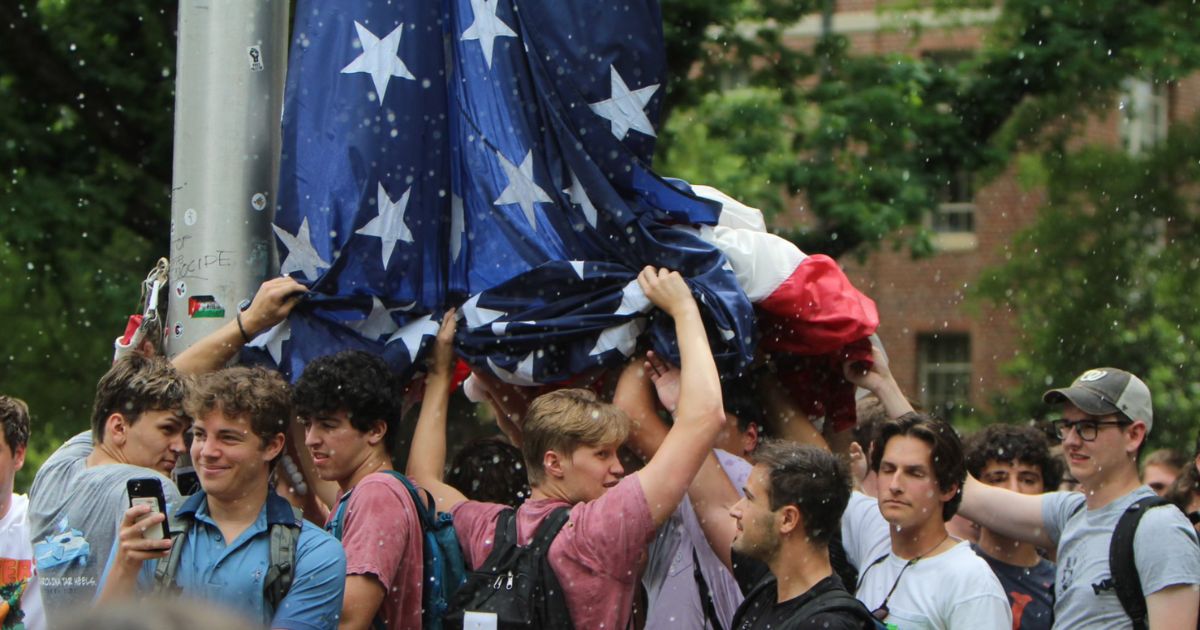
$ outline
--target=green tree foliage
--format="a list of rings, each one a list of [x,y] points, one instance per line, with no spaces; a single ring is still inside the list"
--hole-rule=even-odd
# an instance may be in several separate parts
[[[689,82],[672,93],[672,115],[662,136],[659,170],[697,182],[708,183],[762,208],[769,217],[800,208],[801,227],[782,231],[804,248],[837,256],[877,244],[900,227],[913,224],[936,204],[938,190],[960,169],[988,174],[1000,171],[1018,150],[1071,132],[1084,117],[1111,102],[1122,80],[1137,75],[1169,80],[1186,75],[1200,64],[1200,6],[1190,0],[1139,1],[1105,0],[1019,0],[1003,2],[979,53],[956,62],[937,55],[864,55],[848,48],[846,39],[836,33],[804,45],[783,36],[788,28],[827,5],[819,2],[776,2],[743,0],[712,9],[699,0],[663,0],[668,21],[692,11],[712,23],[686,22],[686,37],[677,38],[673,67],[690,71]],[[950,26],[961,10],[994,8],[998,3],[976,0],[903,0],[889,4],[884,17],[917,36],[923,27],[907,20],[908,11],[937,9]],[[906,244],[918,254],[928,250],[924,233],[915,229]],[[787,148],[781,153],[763,152],[767,148]]]
[[[173,35],[176,19],[172,3],[50,0],[0,3],[0,170],[0,289],[0,319],[6,328],[0,350],[0,389],[29,401],[35,419],[27,466],[17,485],[26,488],[37,465],[64,436],[87,428],[93,384],[111,359],[111,342],[123,330],[123,319],[136,308],[138,280],[167,248],[174,62]]]
[[[1042,411],[1041,395],[1050,385],[1063,386],[1074,375],[1090,367],[1117,366],[1142,376],[1152,391],[1155,414],[1151,443],[1185,449],[1194,440],[1200,412],[1200,218],[1196,211],[1200,204],[1200,120],[1171,130],[1167,143],[1138,157],[1110,147],[1088,146],[1069,153],[1050,153],[1041,161],[1048,198],[1036,223],[1015,240],[1010,261],[984,278],[979,294],[1010,310],[1022,332],[1024,352],[1005,368],[1019,379],[1017,387],[997,402],[997,412],[1010,417],[1031,417]]]

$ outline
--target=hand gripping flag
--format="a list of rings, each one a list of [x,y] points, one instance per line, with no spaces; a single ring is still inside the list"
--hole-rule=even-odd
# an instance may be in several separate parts
[[[624,362],[645,332],[658,352],[677,357],[670,321],[655,312],[635,282],[636,272],[648,264],[680,270],[697,294],[721,369],[737,373],[750,361],[754,341],[753,310],[721,251],[695,234],[670,228],[668,222],[715,223],[720,206],[668,184],[649,169],[665,82],[662,21],[656,1],[616,3],[543,0],[449,0],[401,3],[355,0],[337,3],[299,0],[293,34],[283,121],[283,154],[274,228],[283,271],[309,284],[312,296],[285,322],[256,341],[250,352],[271,360],[294,379],[310,359],[349,347],[381,353],[401,375],[410,376],[436,331],[439,315],[448,305],[464,304],[459,351],[475,367],[517,384],[561,382],[581,372]]]

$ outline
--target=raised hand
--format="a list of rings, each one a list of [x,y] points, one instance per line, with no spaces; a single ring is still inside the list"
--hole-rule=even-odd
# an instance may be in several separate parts
[[[288,275],[265,281],[258,290],[250,305],[241,316],[242,323],[249,337],[253,337],[273,327],[286,318],[308,289]]]
[[[869,463],[863,448],[856,442],[852,442],[849,447],[849,465],[855,487],[860,487],[869,472]]]
[[[893,380],[887,358],[879,348],[872,346],[872,365],[866,366],[859,362],[847,361],[843,363],[843,374],[846,379],[857,386],[877,394],[880,388]]]
[[[843,365],[843,373],[846,379],[857,386],[866,389],[876,395],[884,405],[889,417],[895,419],[914,410],[899,387],[890,371],[887,359],[881,349],[873,346],[872,351],[873,364],[868,367],[852,361],[846,361]]]
[[[667,411],[674,414],[678,405],[680,393],[680,369],[668,363],[652,351],[648,351],[646,357],[644,368],[654,385],[660,402]]]
[[[687,284],[679,273],[663,268],[656,268],[652,266],[647,266],[638,274],[638,281],[639,285],[647,297],[653,304],[675,318],[692,311],[698,310],[695,300]]]
[[[434,349],[428,364],[429,376],[435,376],[448,377],[452,375],[455,363],[455,357],[453,344],[457,326],[456,309],[451,307],[444,315],[436,339]]]

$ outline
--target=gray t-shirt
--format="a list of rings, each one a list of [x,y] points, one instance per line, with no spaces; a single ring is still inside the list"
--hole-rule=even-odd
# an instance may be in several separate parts
[[[1084,494],[1074,492],[1057,492],[1043,495],[1042,513],[1047,535],[1056,543],[1058,551],[1055,590],[1055,628],[1123,629],[1133,627],[1114,591],[1110,589],[1097,593],[1093,586],[1111,577],[1109,565],[1109,550],[1112,534],[1122,513],[1136,500],[1154,495],[1148,487],[1143,486],[1097,510],[1086,510]],[[1195,532],[1184,515],[1172,505],[1149,510],[1142,518],[1134,538],[1134,556],[1144,594],[1149,595],[1173,585],[1200,584],[1200,548],[1197,544]]]
[[[670,628],[708,628],[695,578],[695,560],[699,558],[701,573],[708,587],[721,627],[728,627],[743,596],[732,573],[723,565],[708,543],[689,499],[685,497],[672,515],[659,529],[648,551],[648,562],[641,579],[648,595],[647,630]],[[753,467],[743,459],[721,450],[716,450],[719,461],[734,487],[741,491]]]
[[[56,613],[69,607],[90,601],[94,596],[106,562],[116,538],[119,522],[129,506],[125,482],[135,478],[158,478],[162,483],[169,514],[181,504],[180,494],[171,480],[155,470],[126,464],[108,464],[87,468],[85,459],[93,451],[91,432],[87,431],[69,439],[39,468],[30,492],[29,521],[37,570],[40,577],[45,608],[52,625]]]

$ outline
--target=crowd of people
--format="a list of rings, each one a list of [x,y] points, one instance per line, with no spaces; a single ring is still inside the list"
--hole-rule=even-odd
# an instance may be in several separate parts
[[[1200,610],[1200,544],[1193,526],[1200,503],[1200,443],[1194,461],[1155,455],[1138,462],[1154,421],[1150,390],[1137,376],[1116,368],[1095,368],[1043,397],[1059,413],[1048,431],[1062,441],[1059,453],[1040,426],[994,425],[964,439],[947,423],[914,410],[878,347],[867,361],[846,361],[843,377],[862,391],[855,427],[836,433],[789,407],[767,359],[750,374],[723,378],[714,362],[697,302],[679,273],[646,267],[637,280],[647,299],[673,319],[681,360],[674,366],[652,352],[638,355],[603,386],[531,392],[476,373],[467,388],[491,406],[504,437],[471,441],[447,467],[449,400],[456,383],[456,312],[445,314],[426,373],[404,472],[395,469],[405,390],[380,358],[354,350],[316,359],[291,386],[273,370],[225,366],[243,344],[285,318],[303,287],[286,277],[266,282],[245,313],[171,361],[135,352],[119,359],[97,384],[90,429],[66,441],[38,470],[28,501],[12,490],[30,432],[28,409],[17,398],[0,397],[0,627],[155,627],[150,618],[181,627],[224,609],[235,615],[221,627],[329,628],[882,628],[1192,628]],[[284,474],[279,463],[300,434],[315,479]],[[131,482],[157,481],[166,509],[130,498]],[[187,497],[179,491],[177,464],[187,452],[200,487]]]

